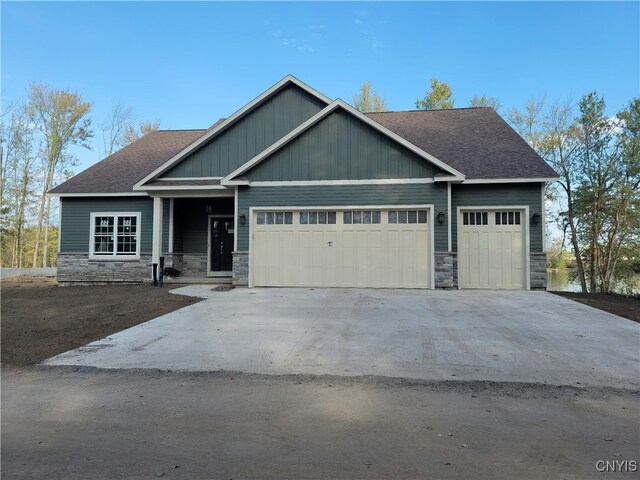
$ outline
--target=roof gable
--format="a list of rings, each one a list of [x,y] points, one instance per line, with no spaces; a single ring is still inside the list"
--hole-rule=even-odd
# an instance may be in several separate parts
[[[223,184],[238,183],[237,177],[253,170],[259,179],[268,176],[267,167],[258,168],[259,164],[268,159],[274,158],[282,165],[276,165],[274,169],[296,168],[295,162],[290,153],[296,149],[307,149],[313,162],[323,162],[321,170],[313,175],[332,176],[341,180],[340,171],[348,176],[362,176],[367,169],[347,171],[339,162],[341,156],[336,157],[332,149],[345,149],[340,155],[363,161],[365,156],[373,153],[374,146],[361,142],[355,146],[366,150],[361,154],[348,153],[346,134],[352,133],[360,138],[364,135],[370,140],[374,131],[379,147],[388,151],[385,160],[388,166],[393,158],[401,158],[414,164],[404,164],[400,168],[392,167],[396,174],[391,172],[385,167],[374,172],[369,166],[368,172],[373,172],[372,179],[385,178],[411,178],[395,176],[405,174],[417,177],[433,176],[434,173],[444,173],[459,180],[464,180],[464,175],[366,116],[341,100],[338,99],[306,122],[238,168],[222,180]],[[325,157],[328,152],[330,158],[324,159],[317,158],[312,149],[320,149]],[[309,175],[309,167],[303,170],[298,166],[297,175]],[[424,164],[422,168],[415,164],[417,158]],[[311,138],[315,133],[323,135],[315,140]],[[380,177],[383,171],[392,176]],[[347,119],[352,120],[351,125],[347,127]],[[340,130],[338,123],[346,128]],[[305,142],[300,137],[310,139]],[[390,145],[395,145],[395,150]]]
[[[222,177],[296,127],[330,103],[328,98],[289,75],[229,117],[216,125],[197,141],[185,148],[140,181],[135,189],[144,190],[143,184],[156,178]]]

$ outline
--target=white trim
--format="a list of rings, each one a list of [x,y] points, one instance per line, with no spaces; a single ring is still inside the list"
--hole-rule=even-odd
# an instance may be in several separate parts
[[[525,290],[530,290],[530,229],[529,225],[530,221],[529,216],[529,205],[494,205],[492,206],[458,206],[456,211],[457,229],[457,255],[460,256],[460,231],[462,220],[461,211],[468,210],[487,210],[491,211],[504,210],[519,210],[524,211],[524,217],[522,220],[522,225],[524,225],[525,245],[525,273]],[[460,275],[458,273],[458,289],[461,289]]]
[[[211,222],[212,218],[234,218],[234,215],[226,214],[208,214],[208,221],[207,244],[207,277],[227,277],[232,275],[232,271],[214,271],[210,269],[211,267]],[[237,234],[237,225],[234,219],[234,251],[235,249],[235,245]]]
[[[174,177],[176,178],[160,177],[162,178],[157,178],[153,180],[156,181],[163,181],[167,182],[174,181],[187,181],[210,180],[219,180],[223,178],[224,177]]]
[[[376,185],[399,184],[432,184],[434,181],[430,178],[403,178],[399,179],[377,179],[355,180],[322,180],[300,181],[261,181],[249,182],[249,185],[253,187],[266,187],[299,186],[317,186],[350,185]]]
[[[228,181],[241,174],[247,171],[281,148],[289,142],[310,128],[332,112],[340,107],[366,124],[377,130],[431,163],[450,173],[458,180],[462,180],[466,177],[460,172],[391,131],[355,109],[341,100],[337,99],[318,113],[292,131],[229,174],[220,182],[224,185]]]
[[[190,198],[196,197],[199,198],[228,198],[233,197],[233,190],[225,189],[226,190],[204,191],[200,190],[194,191],[175,191],[163,190],[151,192],[149,193],[148,197],[152,198],[161,197]]]
[[[119,261],[140,260],[140,255],[141,247],[140,243],[142,226],[141,221],[141,212],[90,212],[90,228],[88,256],[89,260],[110,261]],[[117,217],[136,217],[136,251],[135,255],[117,255]],[[114,217],[114,252],[110,255],[96,255],[94,250],[95,244],[95,217]]]
[[[236,224],[235,226],[234,239],[234,245],[233,252],[237,251],[238,236],[237,233],[239,225],[238,220],[239,215],[238,208],[238,187],[235,188],[234,199],[234,220]]]
[[[59,217],[58,238],[58,249],[57,251],[59,255],[61,251],[61,241],[62,221],[62,202],[60,198],[59,205]]]
[[[153,213],[152,236],[152,263],[159,263],[159,258],[161,254],[162,242],[162,221],[163,199],[162,197],[155,197],[153,200]]]
[[[435,245],[434,204],[405,204],[403,205],[345,205],[313,206],[267,206],[249,207],[249,216],[248,220],[249,224],[248,267],[248,287],[253,289],[253,224],[254,212],[269,211],[288,211],[339,210],[370,210],[374,209],[384,210],[407,209],[429,209],[430,237],[430,241],[431,255],[429,259],[430,267],[430,285],[429,289],[435,289]]]
[[[449,181],[447,184],[447,207],[448,229],[448,252],[451,253],[452,251],[452,213],[451,209],[452,205],[452,189],[451,184]]]
[[[546,212],[546,208],[545,185],[546,185],[543,181],[541,184],[541,199],[542,213],[541,217],[542,227],[542,252],[545,253],[547,252],[547,235]]]
[[[462,180],[458,177],[454,176],[439,176],[437,175],[433,177],[434,182],[445,182],[460,181]]]
[[[173,197],[169,199],[169,214],[168,237],[169,235],[168,242],[168,253],[173,253],[174,239],[174,199]]]
[[[304,90],[313,96],[326,103],[327,105],[331,103],[330,99],[291,75],[287,75],[281,80],[237,111],[217,126],[206,133],[201,137],[178,153],[162,165],[146,176],[135,185],[140,186],[160,174],[164,172],[177,163],[193,151],[220,133],[228,128],[260,104],[289,84],[293,84]]]
[[[143,192],[129,192],[127,193],[47,193],[48,196],[69,197],[119,197],[142,196],[149,196]]]
[[[560,177],[546,177],[524,178],[505,178],[483,179],[469,179],[462,182],[464,184],[484,184],[507,183],[526,183],[549,182],[556,181]]]
[[[227,190],[226,186],[218,185],[185,185],[171,186],[168,185],[164,186],[153,186],[133,187],[137,190],[144,191],[160,191],[187,190],[187,191],[194,190]]]

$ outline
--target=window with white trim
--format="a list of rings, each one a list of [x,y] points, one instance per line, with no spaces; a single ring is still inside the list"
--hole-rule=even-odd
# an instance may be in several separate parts
[[[381,224],[381,210],[356,210],[354,211],[344,211],[343,216],[343,224]]]
[[[336,224],[336,211],[304,211],[299,213],[299,224]]]
[[[141,214],[138,212],[134,213],[91,213],[91,234],[90,257],[96,259],[113,259],[114,257],[134,259],[139,258],[140,252],[140,222]]]
[[[261,225],[286,224],[292,224],[293,216],[293,212],[257,212],[257,224]]]
[[[388,212],[388,224],[414,224],[416,223],[423,224],[427,223],[427,210],[392,210]]]
[[[495,212],[495,225],[520,225],[521,221],[520,216],[520,211],[502,211],[500,212]]]
[[[485,212],[463,212],[463,225],[473,225],[477,226],[488,225],[488,212],[484,211]]]

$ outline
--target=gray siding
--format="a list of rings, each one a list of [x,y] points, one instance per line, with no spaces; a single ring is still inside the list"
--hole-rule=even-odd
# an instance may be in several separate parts
[[[458,206],[516,206],[529,206],[529,216],[538,213],[543,217],[541,195],[541,183],[520,183],[515,184],[471,185],[452,185],[452,211],[455,217]],[[530,252],[542,252],[542,239],[543,231],[542,222],[536,226],[529,222],[530,236]],[[457,219],[454,217],[452,227],[452,250],[457,252]]]
[[[239,214],[243,213],[248,216],[250,207],[271,206],[329,206],[427,204],[435,204],[435,214],[441,211],[446,213],[447,203],[446,184],[442,183],[432,184],[370,185],[326,186],[268,187],[244,187],[239,190],[238,201]],[[441,225],[436,222],[434,229],[435,251],[447,250],[447,230],[446,223]],[[250,218],[245,225],[238,225],[236,230],[238,237],[238,251],[247,251],[249,247],[249,226]]]
[[[212,214],[233,214],[233,198],[198,198],[194,199],[178,198],[174,200],[174,252],[195,255],[207,255],[208,230],[208,223],[207,204],[212,205]]]
[[[90,237],[90,213],[95,212],[141,212],[141,254],[151,253],[152,243],[153,199],[146,197],[108,197],[78,198],[62,197],[61,240],[60,253],[79,253],[88,254]]]
[[[378,179],[399,178],[432,178],[439,169],[409,150],[343,110],[338,109],[256,166],[246,175],[253,181],[281,181]]]
[[[222,177],[234,170],[299,125],[317,113],[326,106],[323,102],[295,85],[289,85],[249,113],[242,119],[164,174],[163,178],[198,177]]]

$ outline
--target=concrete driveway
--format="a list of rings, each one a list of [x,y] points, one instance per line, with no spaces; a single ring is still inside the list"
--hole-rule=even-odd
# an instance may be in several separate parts
[[[199,296],[205,300],[48,360],[48,365],[82,365],[106,368],[149,368],[200,371],[224,370],[271,374],[372,375],[430,380],[485,380],[501,382],[536,382],[560,385],[605,386],[635,388],[640,387],[640,324],[543,292],[448,291],[326,289],[237,289],[227,292],[213,292],[210,286],[190,286],[177,289],[176,293]]]

